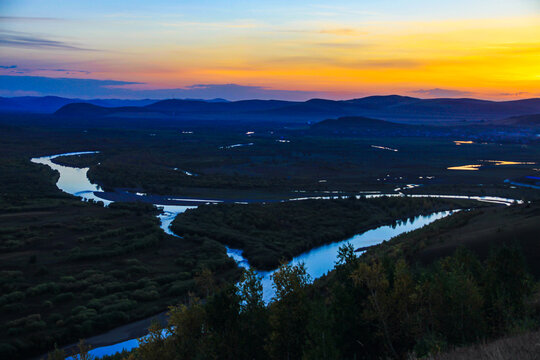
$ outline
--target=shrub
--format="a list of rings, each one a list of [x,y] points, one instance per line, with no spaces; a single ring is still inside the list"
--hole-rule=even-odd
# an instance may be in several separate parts
[[[56,303],[62,303],[66,302],[71,301],[74,299],[74,294],[71,292],[67,292],[69,293],[63,293],[56,296],[53,301]]]
[[[11,303],[19,301],[25,298],[25,294],[21,291],[17,291],[4,295],[0,297],[0,305],[8,304]]]
[[[183,281],[178,281],[174,282],[168,290],[167,293],[174,296],[183,295],[193,288],[194,284],[194,280],[181,280]]]
[[[27,294],[31,296],[34,296],[48,292],[54,293],[58,292],[59,288],[57,284],[53,282],[48,282],[50,283],[43,283],[35,286],[26,290]]]
[[[145,301],[149,301],[154,300],[159,298],[159,293],[156,289],[152,288],[148,289],[140,289],[133,292],[133,296],[136,300]]]

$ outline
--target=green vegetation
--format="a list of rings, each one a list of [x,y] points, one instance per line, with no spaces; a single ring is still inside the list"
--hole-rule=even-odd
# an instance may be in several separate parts
[[[427,265],[438,258],[450,255],[462,246],[472,250],[483,260],[489,257],[491,248],[509,243],[522,249],[530,272],[536,277],[540,279],[540,245],[538,241],[538,230],[540,222],[540,203],[535,202],[525,205],[506,207],[488,207],[460,213],[437,221],[430,226],[407,234],[403,234],[368,251],[367,255],[376,258],[388,256],[405,258],[409,261]]]
[[[241,200],[274,200],[324,194],[329,191],[345,196],[364,190],[391,191],[406,184],[422,184],[415,192],[484,194],[529,199],[539,198],[539,191],[515,188],[503,183],[504,179],[530,175],[538,165],[487,166],[476,172],[447,171],[448,166],[470,164],[482,159],[538,162],[540,151],[538,139],[523,143],[486,137],[482,129],[469,129],[468,136],[480,139],[475,144],[456,146],[452,140],[460,139],[461,129],[443,129],[431,137],[343,135],[337,136],[318,135],[286,123],[260,123],[141,119],[65,119],[29,114],[1,115],[0,127],[0,320],[7,325],[0,329],[0,358],[20,358],[33,356],[89,336],[163,311],[167,306],[187,301],[191,290],[202,298],[240,277],[238,267],[226,256],[223,244],[238,245],[255,265],[264,268],[316,245],[348,237],[367,228],[444,207],[444,202],[422,204],[385,198],[387,205],[348,200],[329,202],[327,207],[316,202],[300,202],[289,205],[276,204],[247,206],[231,205],[230,212],[215,217],[221,228],[209,226],[212,234],[201,233],[192,225],[183,240],[163,234],[155,220],[156,209],[142,204],[116,204],[106,209],[96,203],[85,203],[56,189],[57,174],[46,167],[29,163],[31,157],[77,151],[100,150],[100,154],[58,158],[57,164],[90,167],[89,177],[107,189],[127,187],[150,193]],[[198,306],[213,319],[212,334],[231,332],[229,349],[215,334],[210,347],[222,352],[242,348],[255,359],[287,349],[287,353],[314,359],[321,353],[330,358],[346,354],[360,354],[357,335],[348,317],[372,324],[377,320],[358,318],[360,299],[343,298],[342,312],[331,310],[331,298],[341,296],[336,288],[298,285],[302,290],[271,313],[253,298],[249,312],[240,304],[239,314],[231,292]],[[529,239],[520,242],[532,273],[538,274],[531,262],[536,253],[532,234],[536,234],[535,213],[518,213],[505,225],[506,216],[484,208],[485,215],[449,224],[477,236],[472,230],[492,221],[491,231],[503,238]],[[441,228],[420,241],[410,240],[411,248],[397,244],[404,252],[380,256],[406,259],[416,283],[422,284],[421,269],[430,269],[432,261],[454,253],[456,247],[437,248],[447,240],[460,240],[456,233]],[[235,339],[235,313],[246,325],[240,330],[250,338]],[[328,324],[344,326],[334,331],[345,339],[340,343],[324,331]],[[486,261],[489,236],[482,238],[483,253],[472,247]],[[283,319],[293,309],[299,315],[291,325]],[[370,341],[375,325],[358,335]],[[228,149],[221,147],[249,142],[255,145]],[[287,339],[285,331],[297,331],[300,338]],[[208,344],[205,333],[191,345]],[[370,145],[390,146],[400,151],[380,150]],[[208,282],[207,268],[220,275]],[[225,207],[205,207],[200,212],[215,211]],[[294,308],[296,303],[305,304],[304,309]],[[394,345],[398,352],[407,347]],[[366,285],[349,283],[359,289]],[[229,316],[226,326],[219,322]],[[190,177],[182,169],[198,175]],[[271,337],[275,345],[266,345]],[[205,225],[213,225],[208,217]]]
[[[126,119],[64,119],[34,115],[0,115],[0,128],[7,153],[25,153],[34,156],[73,151],[99,150],[100,154],[58,158],[57,163],[73,166],[90,166],[89,178],[107,189],[131,188],[154,194],[179,195],[187,197],[271,200],[319,194],[324,191],[342,191],[344,195],[367,190],[392,191],[407,184],[423,184],[414,192],[447,193],[463,193],[497,195],[516,198],[539,198],[538,190],[513,188],[503,180],[510,178],[517,178],[533,174],[538,164],[519,164],[499,166],[487,163],[478,171],[447,171],[448,166],[475,164],[482,160],[503,160],[529,162],[538,162],[540,151],[539,140],[529,139],[526,144],[508,134],[507,140],[503,132],[493,138],[485,126],[441,127],[428,136],[406,134],[393,136],[376,135],[362,132],[337,136],[330,134],[314,134],[296,124],[213,121]],[[462,140],[471,139],[475,143],[456,146],[453,140]],[[230,145],[252,143],[252,146],[225,148]],[[394,148],[397,152],[372,147],[372,145]],[[198,176],[190,176],[182,171],[187,171]]]
[[[538,345],[540,341],[540,331],[530,332],[521,334],[508,336],[486,344],[477,344],[464,347],[453,350],[447,353],[441,354],[432,358],[435,360],[481,360],[504,359],[537,360],[539,354]]]
[[[273,278],[276,295],[268,307],[262,305],[262,291],[256,275],[249,270],[239,285],[215,289],[204,303],[192,298],[191,304],[170,308],[170,319],[166,329],[170,336],[164,337],[158,325],[151,327],[149,336],[138,349],[121,358],[130,360],[173,359],[367,359],[422,357],[439,354],[452,348],[538,328],[540,316],[537,304],[531,302],[535,284],[526,271],[522,254],[513,247],[494,248],[487,260],[482,262],[472,253],[462,249],[427,266],[412,266],[402,259],[386,258],[371,260],[366,257],[356,257],[351,246],[343,246],[333,274],[311,286],[303,265],[281,265]]]
[[[275,269],[283,259],[287,260],[305,251],[326,243],[342,240],[380,225],[391,224],[397,220],[438,211],[479,205],[471,202],[423,198],[410,198],[386,197],[384,198],[360,199],[353,198],[334,200],[309,200],[260,204],[232,204],[204,205],[181,214],[173,221],[172,230],[179,235],[201,236],[213,239],[234,248],[243,249],[243,254],[254,267],[261,269]]]
[[[0,181],[3,185],[0,200],[0,316],[3,326],[0,330],[0,357],[13,359],[42,354],[53,348],[53,344],[64,345],[132,321],[152,316],[163,311],[172,303],[178,303],[188,298],[188,291],[195,291],[196,277],[204,268],[219,272],[218,283],[233,281],[240,276],[236,264],[226,256],[225,248],[217,242],[200,237],[187,237],[181,241],[164,233],[159,227],[155,208],[147,204],[131,204],[115,203],[106,208],[93,203],[85,203],[58,190],[55,185],[56,174],[45,166],[31,164],[25,157],[4,153],[0,158]]]
[[[80,168],[94,166],[98,165],[100,161],[104,156],[96,152],[96,154],[85,154],[79,155],[61,156],[55,158],[51,161],[57,164],[70,167],[75,167]]]

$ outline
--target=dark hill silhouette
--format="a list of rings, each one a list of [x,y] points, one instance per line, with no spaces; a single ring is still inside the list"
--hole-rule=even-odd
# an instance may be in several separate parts
[[[366,109],[381,109],[414,103],[422,101],[422,99],[418,98],[396,95],[388,95],[386,96],[372,96],[361,98],[349,100],[346,102],[360,106]]]
[[[290,103],[289,101],[267,100],[246,100],[231,102],[210,102],[199,100],[187,100],[171,99],[169,100],[163,100],[147,106],[145,108],[153,111],[183,113],[207,113],[224,112],[241,113],[253,111],[265,111],[276,108],[282,107]]]
[[[7,112],[26,112],[47,113],[51,113],[64,106],[72,102],[71,99],[53,96],[35,97],[26,96],[24,97],[9,98],[3,97],[0,98],[0,111]]]
[[[533,114],[529,115],[526,115],[511,117],[502,120],[496,123],[507,125],[520,126],[540,126],[540,114]]]
[[[371,136],[377,137],[382,136],[386,137],[399,136],[428,136],[446,134],[448,127],[444,126],[416,125],[392,122],[384,120],[355,116],[348,116],[334,119],[327,119],[310,126],[308,133],[315,135],[346,137]]]
[[[229,102],[210,102],[198,100],[162,100],[145,106],[115,107],[102,112],[92,107],[90,114],[81,114],[77,116],[111,116],[122,117],[145,116],[151,113],[166,117],[193,119],[259,120],[270,121],[276,119],[294,122],[319,121],[332,117],[357,116],[380,119],[397,122],[422,123],[431,123],[465,121],[497,121],[510,117],[540,113],[540,99],[531,99],[501,102],[473,99],[450,99],[446,98],[432,99],[423,99],[394,95],[389,96],[374,96],[357,99],[338,101],[319,99],[313,99],[303,102],[298,102],[271,100],[249,100]],[[70,107],[68,112],[62,109],[57,113],[74,115],[77,110],[84,112],[85,108]]]
[[[336,119],[329,119],[316,123],[311,126],[311,130],[342,130],[340,131],[349,130],[374,129],[408,129],[415,126],[412,125],[400,124],[382,120],[363,117],[341,117]]]
[[[71,103],[64,106],[55,112],[55,115],[61,116],[65,116],[82,117],[82,116],[89,117],[99,117],[107,115],[114,111],[112,108],[103,107],[87,103]]]
[[[53,96],[35,97],[37,96],[26,96],[22,97],[0,97],[0,112],[15,112],[38,113],[51,114],[68,104],[75,103],[87,103],[105,107],[134,106],[144,106],[157,101],[148,99],[138,100],[110,99],[92,99],[88,100],[68,98]]]

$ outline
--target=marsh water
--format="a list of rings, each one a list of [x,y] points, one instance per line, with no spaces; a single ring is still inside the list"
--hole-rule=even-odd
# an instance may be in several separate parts
[[[291,264],[304,263],[308,273],[313,280],[322,276],[334,268],[339,247],[346,243],[350,243],[356,248],[365,247],[375,245],[399,235],[422,227],[434,221],[445,217],[453,213],[452,211],[443,211],[424,216],[420,216],[402,221],[398,221],[393,225],[381,226],[341,241],[321,246],[310,250],[292,259]],[[79,197],[84,201],[92,200],[101,201],[106,206],[112,202],[99,197],[101,189],[98,185],[91,183],[87,176],[89,168],[76,168],[55,164],[52,160],[57,157],[63,156],[91,154],[97,151],[87,151],[53,155],[30,159],[34,163],[46,165],[59,172],[59,177],[56,185],[60,190]],[[167,205],[168,204],[154,204],[164,210],[158,216],[163,230],[168,234],[178,236],[171,231],[170,226],[176,216],[195,206]],[[132,349],[138,346],[138,339],[130,339],[123,342],[107,346],[100,347],[92,350],[91,354],[97,357],[114,354],[119,351]],[[506,198],[451,195],[412,195],[416,197],[430,197],[468,199],[490,202],[498,204],[510,205],[515,200]],[[272,284],[272,275],[275,271],[258,272],[262,278],[263,288],[263,296],[266,303],[270,302],[275,293]],[[245,268],[249,267],[249,263],[242,255],[242,250],[227,248],[227,254],[236,261],[238,265]],[[406,196],[400,192],[396,194],[372,194],[367,197],[392,196]],[[326,196],[315,198],[324,199],[340,198],[339,196]],[[288,199],[291,200],[302,200],[314,197]]]

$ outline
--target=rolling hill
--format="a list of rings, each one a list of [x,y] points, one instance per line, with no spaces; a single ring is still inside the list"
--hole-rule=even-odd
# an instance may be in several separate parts
[[[135,106],[144,106],[157,101],[148,99],[138,100],[110,99],[92,99],[88,100],[68,98],[53,96],[35,97],[37,96],[25,96],[23,97],[0,97],[0,112],[7,112],[20,113],[24,112],[29,113],[36,113],[49,114],[53,113],[66,105],[74,103],[86,103],[104,107]]]
[[[510,117],[502,120],[498,122],[498,123],[506,125],[519,126],[530,126],[535,127],[540,126],[540,114],[533,114],[529,115],[526,115]]]
[[[141,106],[100,107],[107,109],[101,111],[94,108],[85,107],[74,104],[66,104],[56,112],[57,115],[68,116],[104,116],[115,117],[158,116],[176,118],[227,120],[254,120],[271,121],[275,119],[282,121],[298,122],[319,121],[334,117],[342,117],[357,116],[397,122],[413,123],[470,122],[483,122],[500,121],[506,118],[540,113],[540,99],[531,99],[499,102],[473,99],[424,99],[394,95],[388,96],[372,96],[363,98],[337,101],[321,99],[313,99],[303,102],[272,100],[248,100],[229,102],[219,101],[185,100],[172,99],[159,101]],[[52,102],[58,104],[60,100],[56,99]]]

